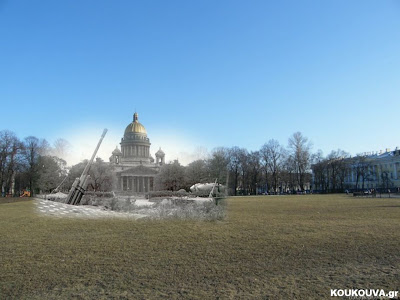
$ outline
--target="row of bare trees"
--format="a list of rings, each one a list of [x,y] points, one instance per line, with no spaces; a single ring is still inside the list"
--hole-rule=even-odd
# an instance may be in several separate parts
[[[2,130],[0,133],[0,179],[1,195],[4,196],[8,195],[15,196],[21,195],[23,191],[36,192],[43,191],[45,192],[55,188],[66,174],[66,162],[62,159],[54,155],[65,141],[60,139],[56,142],[54,147],[50,147],[49,143],[45,140],[32,136],[27,137],[21,140],[12,132],[8,130]]]
[[[265,193],[282,193],[303,191],[311,188],[327,192],[338,192],[350,188],[345,184],[351,170],[356,189],[364,189],[367,182],[378,179],[383,187],[391,187],[390,171],[382,169],[377,173],[368,157],[361,155],[351,158],[348,153],[340,149],[332,152],[324,157],[321,151],[312,154],[310,141],[301,132],[296,132],[289,138],[286,147],[282,145],[276,140],[272,139],[267,142],[257,151],[249,151],[245,148],[235,147],[228,148],[224,147],[215,148],[207,158],[194,161],[187,166],[183,166],[176,161],[163,165],[155,180],[155,188],[159,190],[169,190],[176,191],[180,189],[188,190],[190,186],[196,183],[214,182],[215,178],[220,183],[226,185],[230,195],[243,195]],[[0,132],[0,183],[2,195],[18,195],[24,190],[35,192],[49,192],[55,189],[69,172],[69,175],[64,185],[64,190],[71,186],[73,178],[80,176],[87,160],[73,166],[67,170],[66,163],[62,158],[69,143],[62,139],[57,140],[52,147],[46,140],[30,136],[20,141],[12,131],[4,130]],[[115,179],[113,173],[112,166],[98,158],[90,170],[91,179],[89,183],[89,189],[96,191],[111,191],[115,185]],[[313,179],[311,179],[311,169],[313,174]]]
[[[360,154],[352,158],[349,153],[339,149],[332,152],[324,158],[320,151],[313,155],[312,159],[313,161],[312,168],[314,185],[314,189],[324,192],[342,192],[346,190],[365,190],[367,183],[374,182],[376,186],[380,188],[389,189],[393,184],[390,174],[390,170],[385,169],[383,166],[374,166],[373,160],[369,156]]]
[[[314,178],[314,188],[321,191],[328,192],[334,192],[343,191],[345,188],[345,179],[348,174],[348,159],[350,156],[348,153],[339,149],[335,151],[331,151],[331,153],[325,157],[323,155],[321,151],[320,151],[313,155],[313,162],[312,167]]]
[[[187,189],[192,185],[196,183],[214,182],[215,178],[220,183],[228,186],[229,193],[233,195],[243,194],[274,193],[290,192],[308,189],[310,180],[311,144],[306,137],[299,132],[296,132],[289,138],[287,147],[281,146],[277,140],[271,139],[266,143],[257,151],[249,151],[244,148],[236,147],[227,148],[223,147],[217,148],[213,150],[207,159],[197,160],[185,167],[180,165],[177,161],[163,166],[160,173],[156,179],[156,188],[161,189],[172,190]]]

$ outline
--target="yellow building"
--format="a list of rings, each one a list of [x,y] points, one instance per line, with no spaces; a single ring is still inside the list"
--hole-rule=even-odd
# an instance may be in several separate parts
[[[400,151],[397,147],[393,152],[387,149],[378,153],[364,153],[363,155],[348,159],[350,160],[348,172],[345,181],[346,186],[350,188],[362,188],[362,183],[364,183],[364,189],[381,188],[388,189],[392,188],[396,189],[400,187]],[[361,156],[364,160],[359,160]]]
[[[323,159],[312,165],[312,174],[313,190],[317,192],[336,192],[348,190],[350,191],[359,190],[367,190],[376,189],[385,192],[389,190],[395,192],[399,192],[400,184],[400,151],[397,147],[393,152],[388,149],[385,151],[365,153],[352,157],[336,157]]]

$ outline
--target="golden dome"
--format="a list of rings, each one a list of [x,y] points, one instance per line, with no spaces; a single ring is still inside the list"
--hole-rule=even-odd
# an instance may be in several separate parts
[[[133,119],[133,122],[128,125],[125,130],[125,133],[130,133],[130,132],[134,133],[147,134],[145,127],[140,123],[138,121],[138,114],[135,112]]]

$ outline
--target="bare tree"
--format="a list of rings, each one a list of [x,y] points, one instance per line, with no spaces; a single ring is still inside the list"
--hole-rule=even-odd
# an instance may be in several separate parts
[[[53,156],[39,156],[38,161],[38,174],[37,187],[43,192],[50,192],[56,188],[60,183],[66,175],[66,171],[65,167],[66,163],[65,161],[57,157]]]
[[[293,162],[295,169],[298,183],[301,190],[303,191],[305,186],[305,182],[306,174],[310,171],[311,149],[311,144],[308,140],[308,138],[304,137],[301,132],[295,132],[289,139],[288,144],[290,152],[291,159]]]
[[[96,161],[92,165],[89,171],[90,178],[89,183],[90,188],[94,191],[98,191],[107,192],[112,190],[114,185],[113,166],[109,164],[104,162],[101,158],[96,158]]]
[[[200,159],[194,161],[187,166],[186,165],[185,172],[185,178],[186,182],[189,187],[197,183],[205,183],[209,180],[207,170],[207,164],[205,160],[204,159]]]
[[[332,191],[336,193],[339,189],[343,190],[344,181],[347,173],[347,159],[350,155],[348,153],[339,149],[335,151],[334,150],[328,155],[327,160],[328,167],[327,169],[328,175],[330,179]]]
[[[242,177],[242,183],[241,181],[242,191],[244,188],[244,181],[243,183],[244,178],[243,174],[245,166],[245,160],[246,150],[238,147],[233,147],[228,150],[229,165],[230,179],[231,183],[230,185],[233,190],[234,195],[237,195],[237,189],[238,191],[240,177]]]
[[[228,149],[222,147],[213,149],[210,158],[207,162],[207,167],[209,179],[213,181],[214,181],[216,178],[219,183],[226,183],[227,179],[228,172],[229,156]]]
[[[240,177],[242,194],[245,195],[249,195],[251,192],[250,184],[251,178],[250,174],[251,172],[251,163],[248,151],[246,149],[242,148],[241,149],[239,153],[239,162],[240,166],[239,168],[241,172]]]
[[[362,188],[363,190],[365,185],[365,181],[366,181],[370,180],[373,175],[372,170],[372,165],[367,155],[358,154],[353,160],[352,164],[355,170],[356,176],[356,189],[360,188],[358,186],[360,179],[362,184]]]
[[[390,190],[389,189],[393,184],[393,183],[390,177],[391,172],[387,169],[386,168],[382,168],[380,174],[380,187],[387,190],[386,191]]]
[[[159,174],[155,177],[155,181],[156,189],[161,190],[166,190],[177,191],[180,189],[185,188],[185,180],[184,176],[185,174],[185,170],[183,166],[182,167],[176,159],[173,163],[165,164],[161,167]]]
[[[326,191],[327,171],[327,162],[323,154],[322,150],[318,150],[317,153],[312,154],[311,158],[312,164],[311,166],[313,174],[313,189]]]
[[[254,152],[250,152],[248,155],[248,170],[249,186],[249,190],[251,194],[256,194],[258,193],[258,189],[261,179],[262,171],[260,151],[254,151]]]
[[[68,155],[69,154],[71,149],[71,145],[67,140],[60,138],[53,143],[53,146],[50,151],[52,156],[55,156],[64,160],[66,160]]]
[[[271,174],[272,182],[272,186],[275,194],[276,192],[277,194],[280,181],[281,175],[286,154],[285,149],[281,146],[277,140],[271,139],[267,143],[263,145],[260,151],[262,160],[269,174]]]
[[[13,132],[6,130],[2,130],[4,131],[0,131],[0,183],[1,191],[3,196],[7,193],[14,194],[14,186],[16,173],[20,166],[20,161],[19,156],[21,153],[22,148],[22,144]]]
[[[337,161],[338,167],[338,171],[339,187],[340,191],[344,192],[345,187],[344,182],[345,184],[345,180],[349,173],[349,169],[350,161],[349,162],[350,155],[348,152],[341,150],[337,150],[340,151],[340,159],[341,160]]]
[[[113,189],[115,183],[114,181],[115,177],[113,174],[113,168],[110,164],[106,163],[100,158],[96,158],[95,162],[91,166],[88,175],[90,175],[90,178],[88,182],[88,190],[105,192],[110,191]],[[70,168],[66,185],[67,189],[71,187],[73,182],[75,178],[80,177],[84,169],[88,162],[88,160],[85,160],[75,165]]]
[[[29,183],[29,188],[32,196],[33,196],[35,185],[38,179],[38,163],[40,155],[44,155],[48,152],[49,146],[47,141],[43,139],[41,140],[33,136],[28,136],[30,137],[25,138],[23,143],[24,149],[24,156],[26,164],[26,171]]]

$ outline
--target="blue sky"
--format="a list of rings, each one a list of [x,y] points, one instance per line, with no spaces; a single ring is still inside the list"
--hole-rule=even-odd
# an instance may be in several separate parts
[[[398,127],[400,108],[400,1],[121,1],[0,1],[0,92],[1,110],[0,129],[11,129],[21,138],[30,135],[45,138],[51,142],[58,138],[66,138],[78,154],[75,160],[89,156],[104,128],[110,128],[100,153],[104,160],[118,143],[135,110],[149,134],[153,154],[161,145],[167,154],[167,160],[187,156],[201,148],[240,146],[255,151],[273,137],[285,146],[290,135],[299,130],[313,142],[313,150],[322,149],[325,154],[339,148],[354,154],[400,146]],[[87,143],[87,148],[78,148]]]

